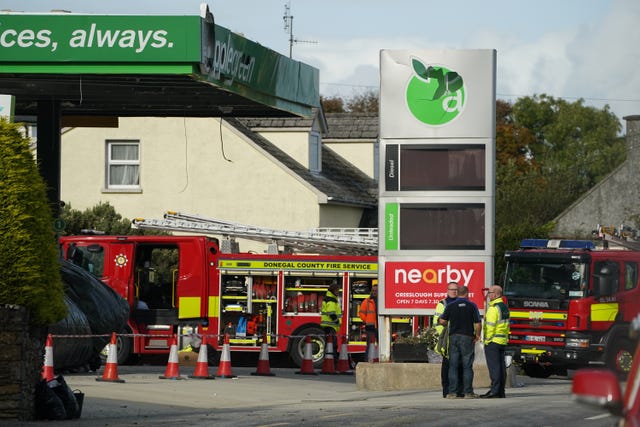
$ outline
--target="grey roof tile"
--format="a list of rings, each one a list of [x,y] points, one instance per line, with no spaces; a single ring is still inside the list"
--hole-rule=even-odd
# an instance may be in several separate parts
[[[378,113],[325,113],[328,129],[323,138],[331,140],[344,139],[358,140],[369,139],[374,140],[378,138]],[[250,128],[310,128],[313,122],[312,118],[294,118],[242,118],[238,119],[245,125]]]
[[[346,139],[356,139],[354,140],[370,139],[374,140],[378,138],[378,113],[325,113],[328,127],[328,131],[324,138],[329,140]]]

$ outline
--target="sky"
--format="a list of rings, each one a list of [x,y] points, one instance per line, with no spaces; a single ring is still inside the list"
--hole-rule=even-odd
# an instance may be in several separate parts
[[[587,105],[602,109],[606,103],[617,117],[640,114],[640,0],[461,0],[454,2],[427,0],[322,0],[219,0],[207,2],[216,23],[288,57],[291,47],[293,58],[320,69],[320,94],[326,97],[339,96],[346,98],[379,88],[379,50],[384,49],[497,49],[497,98],[512,102],[519,97],[545,94],[572,102],[582,98]],[[31,12],[47,12],[60,9],[76,13],[166,15],[198,15],[202,0],[0,0],[0,10]],[[285,14],[291,18],[294,43],[290,44],[290,31],[284,28]]]

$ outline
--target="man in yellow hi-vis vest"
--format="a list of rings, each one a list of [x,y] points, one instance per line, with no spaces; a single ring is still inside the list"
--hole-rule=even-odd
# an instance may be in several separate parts
[[[325,297],[322,302],[321,309],[321,326],[325,333],[325,340],[333,339],[333,344],[334,360],[338,359],[337,337],[342,321],[342,311],[338,297],[341,286],[335,282],[328,287]]]
[[[484,398],[504,398],[507,373],[505,363],[505,351],[510,331],[510,326],[509,322],[510,316],[509,310],[502,298],[502,287],[495,285],[490,287],[488,293],[489,305],[485,315],[483,332],[485,357],[491,381],[491,387],[489,391],[479,397]]]

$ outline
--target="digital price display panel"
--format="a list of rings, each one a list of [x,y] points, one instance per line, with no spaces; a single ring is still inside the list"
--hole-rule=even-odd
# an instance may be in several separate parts
[[[384,249],[394,251],[401,250],[477,250],[481,251],[486,249],[486,226],[487,215],[485,203],[386,203],[385,208],[385,222]]]
[[[385,175],[383,191],[484,191],[486,187],[486,146],[482,144],[458,144],[454,145],[440,144],[386,144],[384,169]]]

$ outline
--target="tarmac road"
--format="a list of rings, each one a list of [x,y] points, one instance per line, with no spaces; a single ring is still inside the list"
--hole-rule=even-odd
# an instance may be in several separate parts
[[[338,375],[300,375],[297,368],[270,368],[275,375],[271,377],[250,375],[257,369],[246,366],[232,368],[232,372],[238,378],[218,378],[211,380],[187,378],[194,370],[193,366],[179,366],[180,380],[166,380],[157,378],[165,373],[165,365],[148,366],[120,366],[116,373],[125,383],[97,382],[95,377],[102,377],[102,373],[65,374],[65,378],[70,387],[82,391],[85,395],[81,419],[65,421],[13,423],[17,426],[32,426],[44,423],[59,426],[173,426],[180,424],[194,426],[324,426],[335,423],[344,426],[561,426],[597,427],[614,425],[615,419],[603,411],[575,403],[570,396],[571,381],[566,378],[533,379],[517,377],[525,386],[507,389],[507,399],[443,399],[440,390],[374,392],[357,390],[354,376]],[[212,376],[218,372],[216,367],[208,367]],[[487,390],[475,390],[480,394]]]

